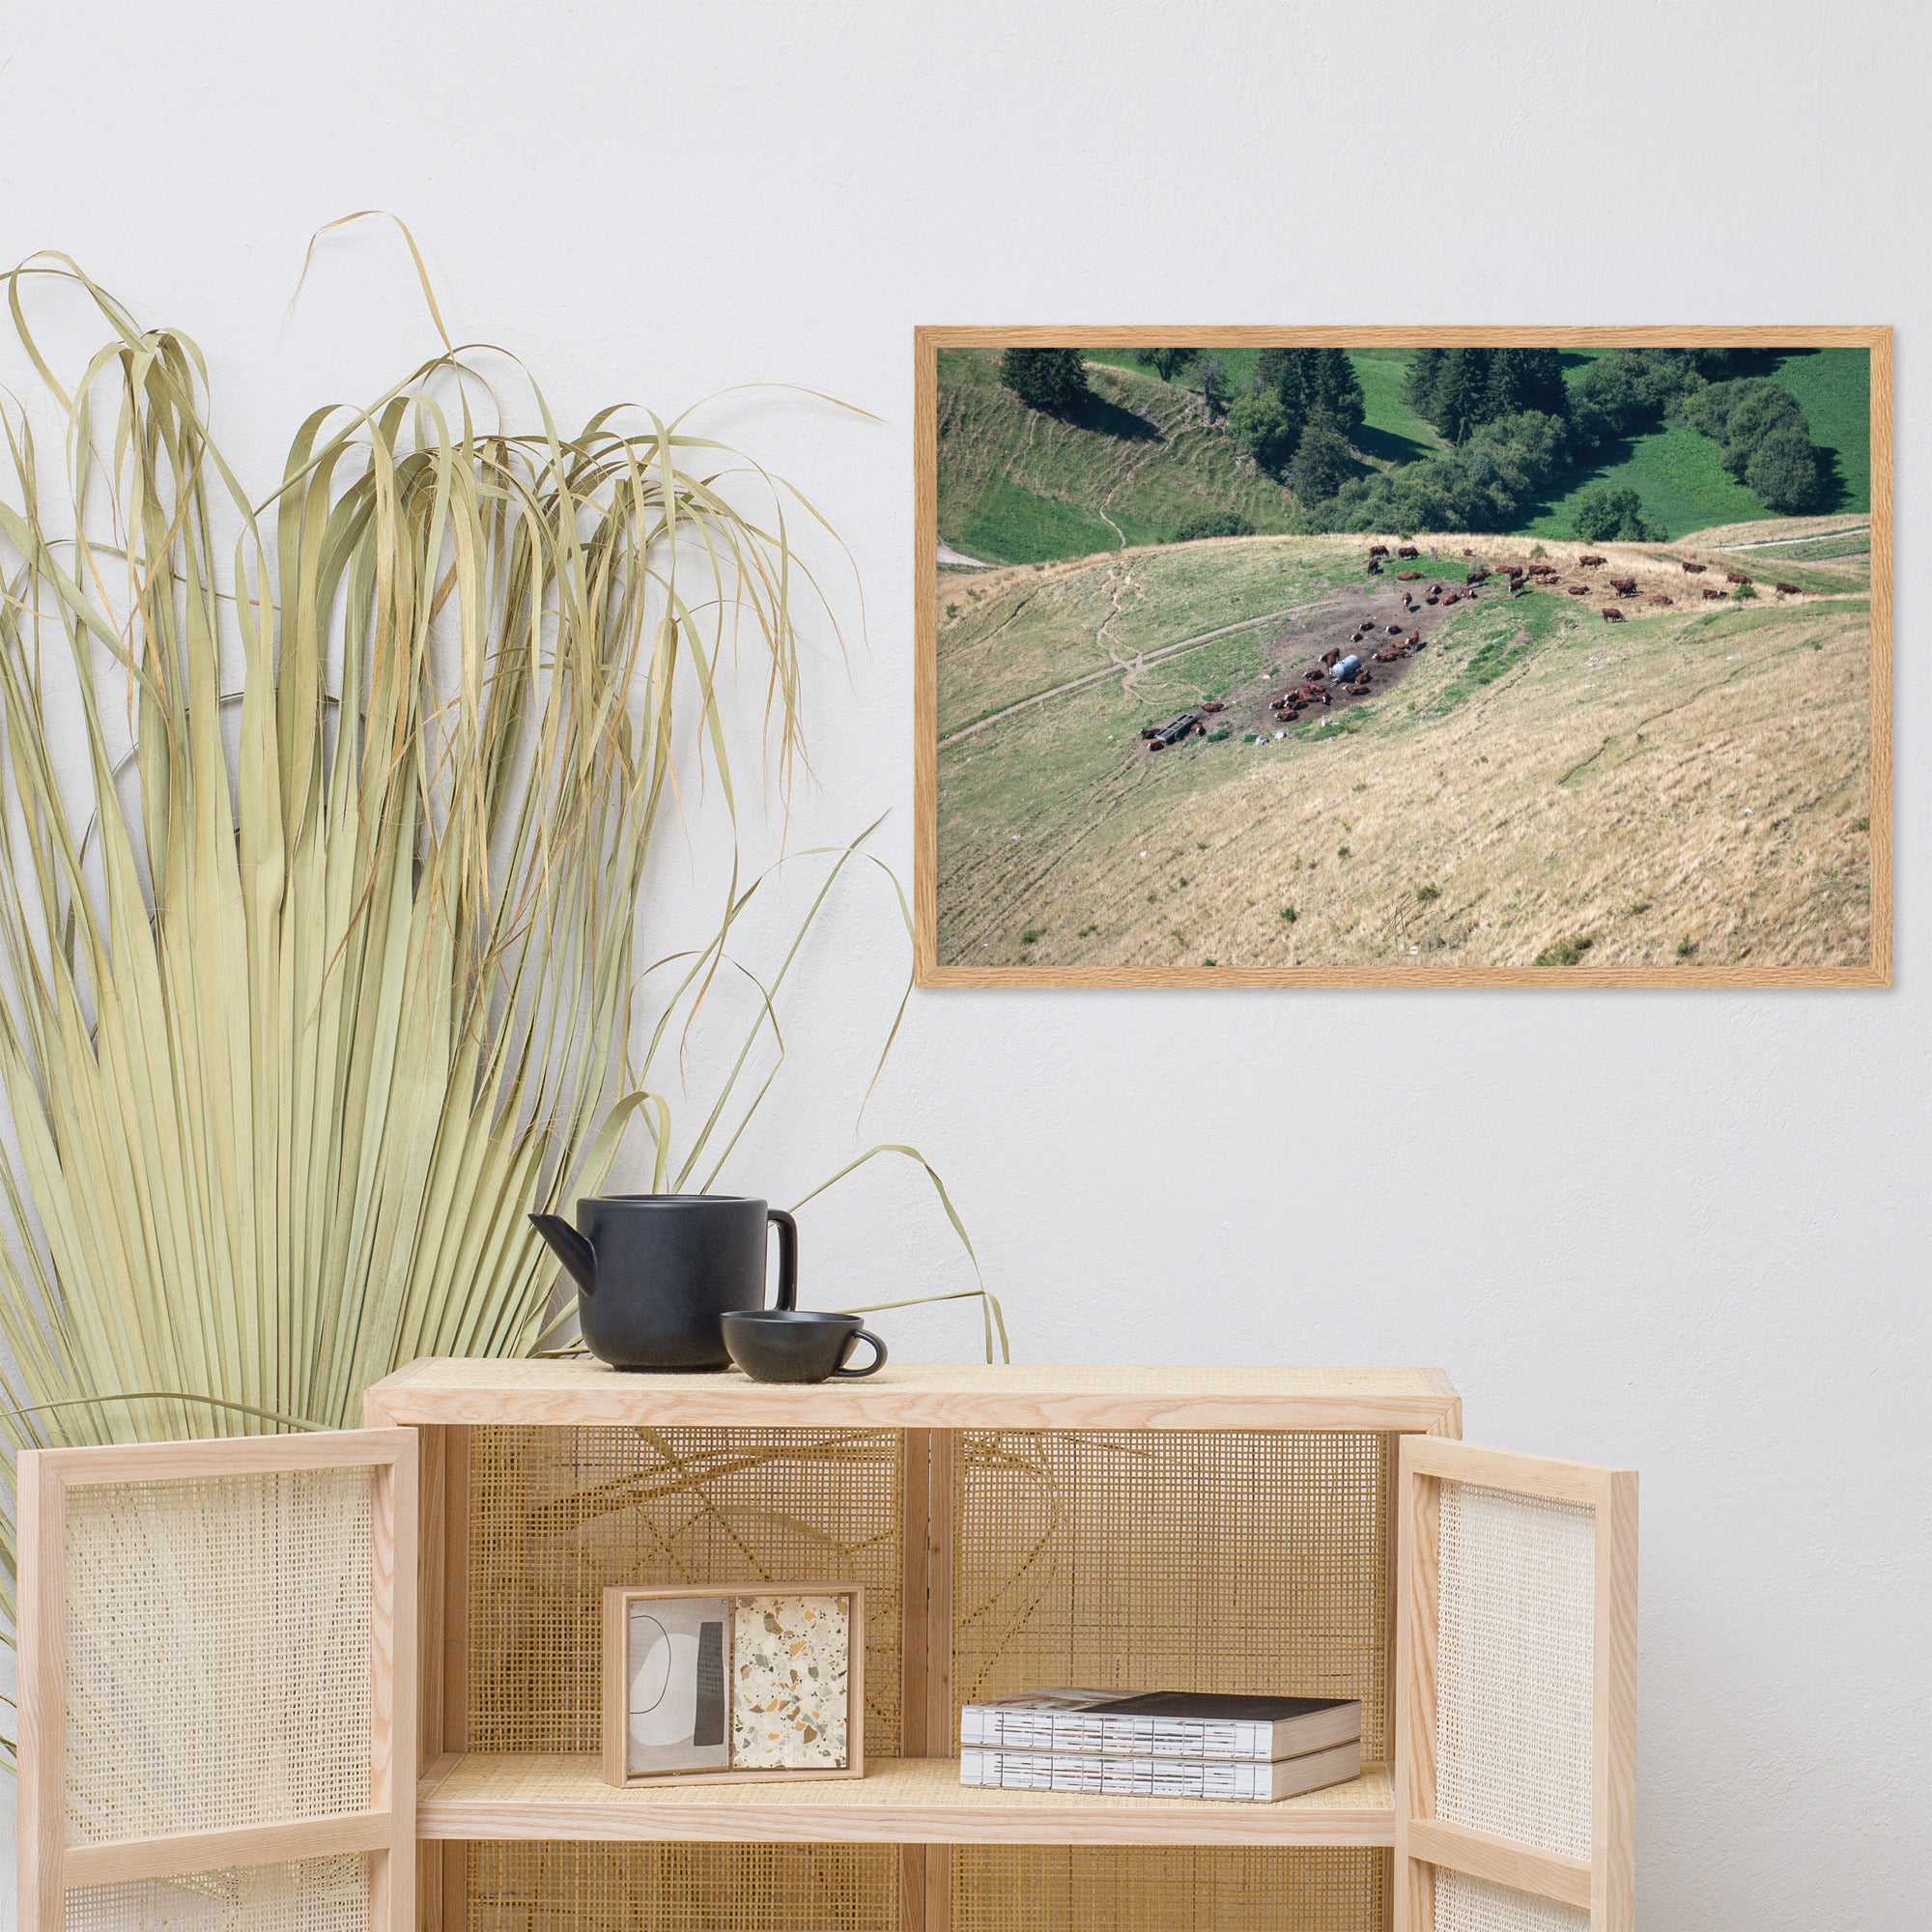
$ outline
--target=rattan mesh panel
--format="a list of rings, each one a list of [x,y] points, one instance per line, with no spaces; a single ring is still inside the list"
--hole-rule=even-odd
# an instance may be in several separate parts
[[[1588,1932],[1589,1914],[1565,1904],[1525,1893],[1445,1869],[1436,1870],[1435,1891],[1435,1932]]]
[[[897,1932],[899,1853],[892,1846],[649,1844],[522,1841],[472,1844],[468,1855],[467,1932]]]
[[[1386,1923],[1390,1859],[1381,1851],[1358,1849],[961,1847],[954,1850],[952,1932],[1373,1932]]]
[[[365,1808],[369,1804],[373,1472],[356,1467],[149,1484],[75,1485],[67,1495],[67,1828],[71,1839],[92,1841],[306,1818]]]
[[[472,1431],[469,1740],[470,1749],[485,1752],[590,1752],[599,1748],[600,1594],[609,1585],[854,1581],[866,1592],[866,1750],[895,1756],[899,1741],[902,1437],[896,1431],[555,1428]]]
[[[190,1875],[173,1879],[125,1883],[69,1890],[66,1900],[65,1932],[365,1932],[369,1922],[369,1876],[365,1858],[346,1856]]]
[[[1445,1481],[1440,1492],[1440,1588],[1438,1615],[1436,1813],[1443,1818],[1550,1852],[1585,1859],[1590,1857],[1594,1626],[1594,1510],[1589,1506]]]
[[[954,1733],[958,1702],[1059,1685],[1341,1695],[1363,1700],[1365,1759],[1387,1757],[1388,1516],[1394,1439],[1375,1433],[961,1432],[955,1460]]]

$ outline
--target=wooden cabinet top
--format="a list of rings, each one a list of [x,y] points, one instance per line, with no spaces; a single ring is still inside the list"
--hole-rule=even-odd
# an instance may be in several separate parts
[[[874,1377],[804,1386],[754,1383],[739,1373],[656,1374],[618,1372],[588,1358],[512,1360],[431,1358],[412,1362],[369,1389],[364,1418],[372,1424],[484,1426],[699,1426],[957,1429],[1110,1429],[1420,1431],[1459,1436],[1462,1403],[1443,1371],[1413,1368],[979,1366],[893,1363]]]

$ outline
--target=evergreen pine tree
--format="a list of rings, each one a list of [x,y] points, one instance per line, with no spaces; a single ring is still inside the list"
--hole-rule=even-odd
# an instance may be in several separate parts
[[[1435,424],[1452,442],[1460,442],[1487,417],[1492,351],[1481,348],[1457,348],[1447,351],[1436,391]]]
[[[1303,352],[1311,357],[1304,376],[1311,401],[1310,416],[1321,415],[1332,428],[1346,436],[1359,427],[1365,416],[1365,401],[1359,378],[1346,349]]]
[[[1550,349],[1506,348],[1492,352],[1489,390],[1484,420],[1531,411],[1552,415],[1567,415],[1568,400],[1558,352]]]
[[[1283,428],[1290,455],[1297,446],[1310,413],[1310,399],[1306,385],[1305,358],[1310,352],[1269,347],[1259,354],[1256,377],[1264,393],[1271,392],[1281,404]]]
[[[1412,353],[1404,389],[1405,399],[1410,409],[1426,421],[1435,422],[1437,391],[1447,355],[1447,351],[1437,348],[1417,348]]]

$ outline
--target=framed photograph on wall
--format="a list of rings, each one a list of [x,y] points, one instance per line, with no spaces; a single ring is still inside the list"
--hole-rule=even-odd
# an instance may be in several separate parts
[[[922,985],[1879,986],[1891,980],[1891,333],[1889,327],[932,327],[916,331],[917,977]]]

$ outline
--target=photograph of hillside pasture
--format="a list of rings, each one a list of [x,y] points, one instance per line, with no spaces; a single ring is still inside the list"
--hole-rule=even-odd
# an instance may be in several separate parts
[[[1458,982],[1501,971],[1560,983],[1881,983],[1889,977],[1889,590],[1874,625],[1873,553],[1889,560],[1889,444],[1881,435],[1874,497],[1873,362],[1889,399],[1889,330],[1794,331],[1790,346],[1621,346],[1609,330],[1580,346],[1268,346],[1218,329],[1198,344],[1003,345],[996,330],[934,330],[924,361],[930,607],[922,613],[931,788],[922,797],[927,980]]]

